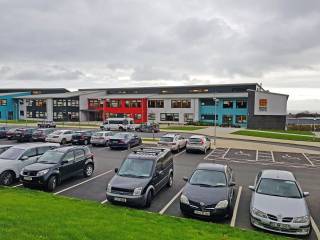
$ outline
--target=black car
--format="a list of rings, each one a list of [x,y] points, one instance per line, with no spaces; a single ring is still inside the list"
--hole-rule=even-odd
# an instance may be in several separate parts
[[[37,123],[38,128],[56,128],[56,123],[54,121],[44,120]]]
[[[173,183],[174,166],[173,163],[173,156],[170,150],[165,148],[141,148],[129,154],[127,158],[124,160],[119,169],[115,169],[116,174],[107,185],[107,200],[112,203],[119,203],[143,207],[149,207],[154,197],[160,190],[166,186],[171,187]]]
[[[43,128],[39,129],[38,129],[33,132],[32,136],[32,140],[35,141],[40,141],[45,142],[45,140],[47,136],[55,131],[54,129],[45,128],[41,129]]]
[[[21,171],[20,175],[20,179],[25,187],[40,186],[44,187],[47,191],[54,191],[57,185],[63,181],[71,177],[81,173],[86,177],[92,176],[94,169],[94,159],[93,155],[88,147],[74,146],[69,146],[48,151],[39,158],[37,162],[26,167]]]
[[[234,187],[235,185],[233,173],[229,166],[211,163],[200,163],[190,178],[184,178],[187,182],[181,195],[180,200],[180,208],[183,214],[196,217],[198,218],[213,219],[217,217],[231,217],[232,213],[232,200],[234,196]]]
[[[6,136],[8,140],[11,140],[15,139],[15,135],[16,131],[20,128],[13,128],[9,129],[6,133]]]
[[[0,138],[5,138],[8,130],[10,129],[7,127],[2,127],[4,126],[0,127]]]
[[[160,132],[159,124],[157,123],[151,123],[147,122],[149,123],[143,123],[136,127],[135,130],[139,132],[147,132],[154,133],[152,132],[156,133]]]
[[[110,137],[109,144],[110,149],[129,149],[132,147],[134,147],[142,144],[142,138],[133,133],[129,133],[125,132],[127,133],[118,133],[113,136]]]
[[[27,142],[32,141],[32,134],[37,130],[34,128],[20,128],[15,131],[14,139],[15,139],[19,142]]]
[[[93,135],[93,132],[91,131],[77,131],[73,133],[71,141],[72,144],[81,144],[86,145],[90,144],[92,135]]]

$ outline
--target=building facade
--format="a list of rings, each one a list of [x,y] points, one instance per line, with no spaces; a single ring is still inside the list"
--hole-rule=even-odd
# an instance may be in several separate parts
[[[20,97],[30,95],[30,92],[14,92],[10,93],[0,93],[0,120],[19,120],[20,112],[23,116],[24,112],[22,111],[21,113],[20,109],[20,101],[15,97]]]

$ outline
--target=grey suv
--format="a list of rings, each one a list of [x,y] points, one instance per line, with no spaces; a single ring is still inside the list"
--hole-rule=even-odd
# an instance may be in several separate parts
[[[112,203],[120,203],[142,207],[150,207],[153,198],[160,190],[166,186],[171,187],[173,183],[174,166],[173,165],[173,156],[170,150],[166,148],[141,148],[130,153],[124,161],[119,169],[115,169],[116,175],[111,180],[107,186],[107,200]]]

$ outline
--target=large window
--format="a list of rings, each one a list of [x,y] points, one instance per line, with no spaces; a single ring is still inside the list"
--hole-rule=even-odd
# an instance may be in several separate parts
[[[64,119],[63,115],[64,117],[64,113],[62,112],[53,112],[53,116],[54,120],[63,120]]]
[[[141,120],[142,118],[142,114],[135,114],[134,117],[136,120]]]
[[[33,118],[33,115],[31,111],[27,111],[27,118]]]
[[[149,100],[148,103],[148,108],[164,108],[164,101],[162,100]]]
[[[245,115],[237,115],[236,118],[236,123],[241,124],[246,124],[247,122],[247,116]]]
[[[53,106],[56,107],[62,107],[66,106],[67,100],[65,99],[54,99],[53,102]]]
[[[26,100],[26,105],[28,106],[32,106],[33,104],[33,100],[29,99]]]
[[[7,99],[0,99],[0,105],[2,106],[6,106],[7,104]]]
[[[95,108],[100,107],[101,102],[100,101],[99,99],[89,99],[89,108]]]
[[[218,115],[208,114],[202,114],[200,118],[202,119],[200,120],[210,120],[211,121],[218,120]]]
[[[247,107],[247,101],[243,100],[237,100],[236,103],[236,107],[242,109],[248,108]]]
[[[177,113],[161,113],[160,116],[160,120],[163,121],[168,121],[179,122],[179,114]]]
[[[68,102],[68,106],[75,107],[79,107],[79,100],[75,99],[69,99]]]
[[[183,99],[179,100],[171,100],[171,108],[191,108],[191,101],[187,99]]]
[[[38,107],[46,107],[46,100],[41,99],[39,100],[35,100],[35,106]]]
[[[185,113],[184,116],[184,122],[192,122],[194,119],[194,114],[192,113]]]
[[[141,100],[126,100],[125,103],[126,108],[141,108],[142,102]]]
[[[233,108],[233,101],[229,100],[224,100],[223,103],[223,108]]]
[[[35,118],[45,118],[47,114],[45,113],[47,112],[40,111],[36,111],[35,114]]]
[[[201,99],[200,102],[201,106],[214,106],[215,104],[215,100],[214,102],[213,98],[209,98],[207,99]]]
[[[75,121],[79,120],[79,112],[68,112],[68,115],[69,119]]]
[[[121,106],[121,100],[111,100],[107,102],[107,106],[113,108],[120,108]]]
[[[148,120],[151,121],[155,121],[156,119],[156,114],[154,113],[149,113],[148,116]]]

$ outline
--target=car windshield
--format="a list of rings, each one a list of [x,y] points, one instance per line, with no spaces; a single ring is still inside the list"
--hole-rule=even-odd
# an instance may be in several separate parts
[[[294,181],[284,180],[278,179],[274,179],[262,178],[259,185],[257,189],[257,193],[268,195],[275,196],[290,198],[301,198],[301,194],[299,190],[299,189]]]
[[[114,135],[114,138],[123,139],[127,139],[129,136],[129,134],[127,133],[118,133]]]
[[[1,154],[0,157],[0,159],[9,160],[17,160],[20,156],[25,150],[24,149],[16,148],[11,148]]]
[[[223,172],[211,170],[210,170],[199,169],[195,171],[190,179],[189,183],[193,185],[196,185],[210,187],[225,187],[226,185],[226,180],[225,173]]]
[[[160,140],[160,142],[173,142],[173,137],[161,137]]]
[[[74,134],[77,135],[81,135],[86,133],[82,131],[81,131],[75,131]]]
[[[97,133],[96,133],[92,136],[98,136],[99,137],[103,136],[103,133],[99,132]]]
[[[38,161],[36,162],[41,163],[55,164],[59,162],[60,162],[61,159],[64,154],[63,152],[55,151],[50,151],[50,150],[46,152],[38,159]]]
[[[57,135],[59,135],[63,134],[63,131],[56,131],[51,134]]]
[[[199,143],[203,140],[200,138],[189,138],[189,141],[192,143]]]
[[[119,170],[118,173],[119,176],[133,177],[136,178],[147,178],[151,176],[151,174],[153,166],[153,160],[139,159],[126,159]]]

